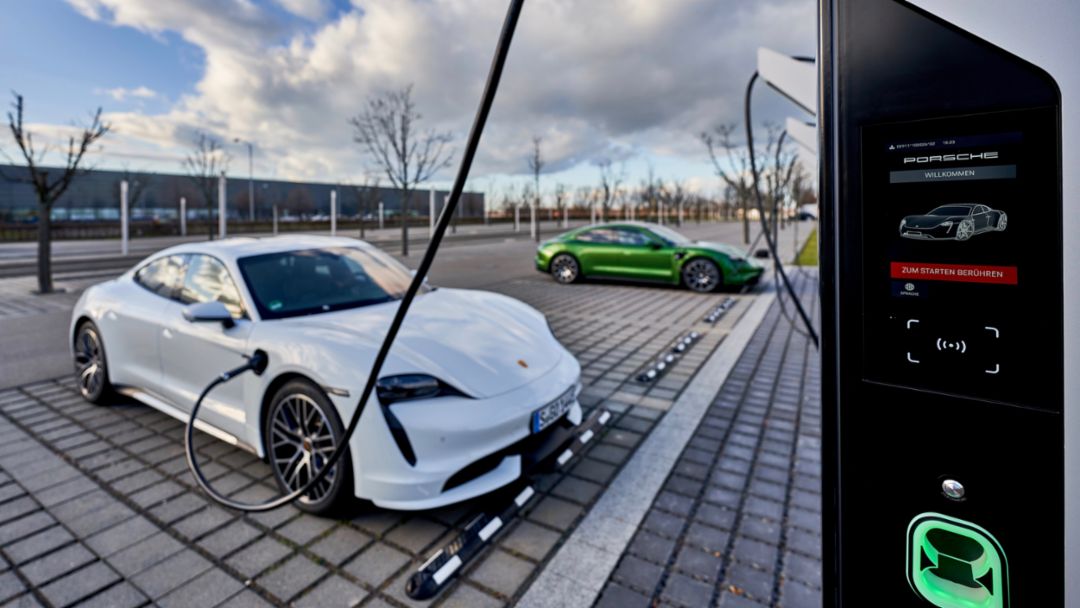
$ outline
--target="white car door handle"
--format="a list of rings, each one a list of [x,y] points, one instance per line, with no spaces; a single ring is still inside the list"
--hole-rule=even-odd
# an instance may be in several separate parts
[[[162,333],[163,337],[167,339],[172,339],[173,335],[173,334],[170,329],[166,328],[162,330]]]

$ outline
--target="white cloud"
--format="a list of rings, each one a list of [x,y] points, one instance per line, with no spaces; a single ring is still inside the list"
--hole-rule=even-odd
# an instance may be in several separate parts
[[[339,180],[363,174],[365,164],[345,122],[371,93],[412,83],[426,126],[454,131],[458,150],[470,125],[503,16],[504,3],[487,0],[354,0],[355,7],[327,21],[291,30],[249,0],[67,0],[89,18],[150,33],[175,32],[205,52],[205,72],[195,88],[163,114],[110,114],[118,138],[148,138],[181,154],[195,130],[211,131],[227,142],[237,137],[256,142],[257,171],[288,177]],[[813,51],[816,21],[814,0],[607,0],[535,0],[527,4],[475,169],[477,177],[489,173],[524,173],[532,135],[541,133],[551,171],[634,149],[702,161],[705,153],[695,134],[714,122],[735,122],[741,119],[741,96],[759,45],[802,55]],[[328,14],[324,1],[275,0],[292,13],[317,20]],[[790,110],[782,101],[763,101],[758,115],[780,119]]]
[[[107,95],[116,101],[122,102],[130,98],[146,100],[160,97],[157,92],[145,86],[140,86],[133,88],[117,87],[109,89],[99,89],[95,91],[98,94]]]

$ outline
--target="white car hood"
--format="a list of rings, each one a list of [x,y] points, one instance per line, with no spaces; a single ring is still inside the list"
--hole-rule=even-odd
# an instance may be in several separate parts
[[[487,398],[515,389],[542,376],[557,365],[565,350],[552,335],[543,315],[532,308],[511,298],[494,293],[441,288],[415,298],[381,374],[422,373],[432,375],[473,397]],[[364,379],[385,336],[399,303],[391,303],[282,320],[300,344],[319,344],[326,339],[337,344],[334,351],[354,355],[358,378]]]

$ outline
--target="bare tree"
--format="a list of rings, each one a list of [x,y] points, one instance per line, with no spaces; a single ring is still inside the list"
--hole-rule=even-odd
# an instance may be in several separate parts
[[[663,188],[663,183],[655,177],[654,168],[650,162],[645,180],[641,182],[638,192],[639,206],[644,208],[648,218],[648,214],[659,213],[659,204]],[[657,214],[657,222],[659,218]]]
[[[568,228],[568,223],[569,217],[567,205],[568,193],[568,186],[563,183],[557,183],[553,192],[555,206],[563,228]]]
[[[452,138],[448,132],[437,132],[433,130],[419,131],[416,124],[423,118],[412,99],[412,84],[399,90],[385,92],[369,97],[363,110],[348,121],[354,128],[353,139],[385,174],[392,186],[401,192],[402,255],[408,256],[408,217],[412,193],[418,185],[431,179],[437,172],[450,164],[452,154],[446,147]]]
[[[579,186],[576,190],[571,207],[580,212],[588,212],[592,207],[593,203],[592,203],[595,193],[593,188],[588,186]]]
[[[665,208],[674,212],[676,219],[676,225],[681,227],[683,219],[683,213],[684,207],[689,199],[689,194],[686,187],[682,182],[673,180],[670,184],[662,185],[659,193],[660,199],[664,202]]]
[[[501,196],[499,206],[504,217],[508,214],[512,212],[516,202],[516,186],[510,182],[501,189]]]
[[[115,200],[119,200],[121,193],[121,183],[125,181],[129,183],[128,194],[129,212],[132,212],[138,205],[147,188],[149,181],[149,176],[133,172],[126,166],[123,167],[120,178],[116,181],[114,190],[115,196]]]
[[[597,161],[596,164],[600,173],[600,183],[598,193],[600,208],[600,222],[605,221],[606,214],[612,203],[617,196],[625,176],[624,172],[622,167],[615,169],[611,160],[606,157]]]
[[[533,151],[528,163],[534,178],[534,196],[531,203],[530,213],[531,229],[532,235],[535,241],[539,241],[540,237],[540,229],[537,215],[540,204],[541,193],[540,184],[540,175],[542,170],[545,165],[541,150],[542,137],[538,136],[533,136]]]
[[[212,241],[214,237],[214,201],[217,181],[228,168],[230,157],[224,150],[221,141],[200,131],[193,139],[191,147],[182,164],[186,175],[206,205],[208,237]]]
[[[769,123],[767,127],[766,151],[770,157],[765,168],[764,176],[770,202],[772,203],[773,223],[779,222],[779,227],[783,227],[783,209],[790,194],[790,188],[797,163],[797,157],[794,151],[785,145],[785,132],[783,127],[777,124]],[[778,228],[774,224],[774,231]]]
[[[790,187],[791,193],[791,197],[796,207],[796,213],[805,205],[817,205],[817,195],[813,188],[813,178],[805,169],[802,165],[796,162]]]
[[[14,93],[13,112],[8,112],[9,129],[27,167],[38,202],[38,289],[40,293],[49,293],[53,291],[51,267],[51,214],[53,206],[68,188],[75,177],[81,174],[79,166],[90,146],[110,132],[110,125],[102,121],[100,107],[90,114],[90,120],[82,128],[78,137],[69,136],[64,166],[58,169],[50,169],[40,166],[45,157],[53,149],[49,144],[37,149],[31,133],[25,130],[23,117],[24,113],[24,100],[20,94]]]
[[[702,132],[699,137],[706,146],[716,174],[730,190],[733,196],[729,201],[735,203],[742,211],[744,243],[750,244],[749,206],[753,195],[749,153],[745,146],[738,146],[733,138],[738,126],[733,123],[715,125],[712,131]]]
[[[374,213],[374,209],[378,202],[379,190],[381,179],[377,174],[371,173],[365,173],[362,184],[354,186],[358,202],[358,214],[360,217],[360,222],[359,235],[361,239],[365,238],[365,218],[370,213]]]

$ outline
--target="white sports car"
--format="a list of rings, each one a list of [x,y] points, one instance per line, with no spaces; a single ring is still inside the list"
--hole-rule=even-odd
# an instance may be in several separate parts
[[[366,243],[354,239],[300,236],[257,239],[241,238],[182,245],[157,252],[117,279],[89,287],[76,304],[70,328],[79,389],[87,400],[100,403],[111,391],[125,394],[184,421],[201,390],[218,375],[243,363],[242,357],[262,349],[269,357],[263,374],[245,374],[211,392],[200,412],[199,429],[267,459],[283,492],[302,487],[342,439],[344,424],[354,412],[373,360],[412,274],[395,259]],[[579,363],[556,339],[542,314],[522,302],[495,293],[424,286],[415,299],[345,456],[326,479],[299,502],[306,511],[324,513],[351,494],[389,509],[429,509],[484,494],[516,480],[539,448],[581,423]]]

